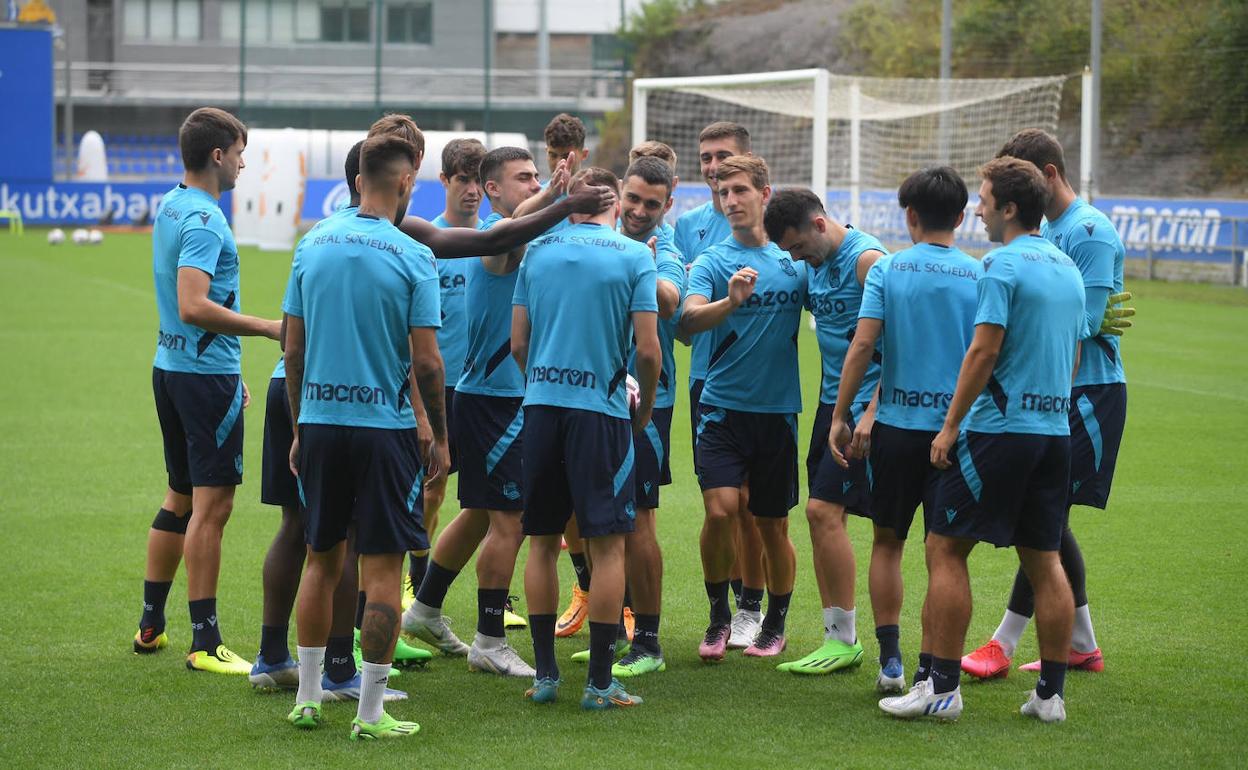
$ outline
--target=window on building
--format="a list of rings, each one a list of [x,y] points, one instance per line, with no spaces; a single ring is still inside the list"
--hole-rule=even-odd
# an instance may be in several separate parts
[[[371,4],[366,0],[321,0],[320,4],[321,40],[328,42],[369,42],[371,38]]]
[[[296,38],[296,0],[246,0],[246,39],[248,44],[275,43],[290,43]],[[240,37],[240,21],[241,4],[240,0],[224,0],[221,4],[221,38],[226,41],[238,41]],[[312,8],[310,12],[317,13],[316,9]]]
[[[387,2],[386,41],[390,43],[401,43],[429,45],[432,41],[432,4],[428,2]]]
[[[136,41],[199,40],[201,35],[202,0],[125,0],[123,8],[123,32],[126,40]]]

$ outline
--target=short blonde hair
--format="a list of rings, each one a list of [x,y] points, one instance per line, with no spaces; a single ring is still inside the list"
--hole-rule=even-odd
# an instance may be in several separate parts
[[[629,153],[629,161],[630,165],[640,157],[651,157],[656,158],[664,162],[675,172],[677,168],[677,156],[672,147],[665,143],[655,140],[647,140],[633,147]]]
[[[761,157],[750,155],[735,155],[720,162],[717,171],[717,178],[721,180],[728,177],[741,173],[747,174],[753,187],[760,191],[769,185],[769,172],[767,164]]]

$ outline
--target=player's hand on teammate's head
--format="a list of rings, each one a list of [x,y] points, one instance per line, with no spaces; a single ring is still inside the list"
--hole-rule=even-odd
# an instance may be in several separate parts
[[[758,273],[755,269],[748,267],[743,267],[730,277],[728,291],[730,303],[736,306],[742,305],[753,292]]]
[[[1134,307],[1115,307],[1121,303],[1130,301],[1134,295],[1130,292],[1125,291],[1121,293],[1112,294],[1108,297],[1107,304],[1099,332],[1102,335],[1122,336],[1126,329],[1133,327],[1133,322],[1127,319],[1137,314]]]
[[[607,186],[590,186],[586,185],[569,195],[574,213],[594,215],[610,210],[616,204],[617,198],[615,191]]]

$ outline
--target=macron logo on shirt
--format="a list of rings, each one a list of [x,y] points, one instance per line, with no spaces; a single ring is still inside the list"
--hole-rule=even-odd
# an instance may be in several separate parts
[[[304,399],[310,401],[323,401],[386,406],[388,402],[387,394],[383,389],[369,386],[307,382],[304,389]]]
[[[575,387],[581,387],[592,390],[596,388],[596,376],[593,372],[577,369],[535,365],[530,369],[529,380],[530,384],[542,382],[559,385],[569,385]]]

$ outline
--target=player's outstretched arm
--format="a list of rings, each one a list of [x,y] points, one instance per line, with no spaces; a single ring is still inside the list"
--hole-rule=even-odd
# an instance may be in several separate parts
[[[432,435],[432,443],[424,460],[428,480],[434,480],[446,474],[450,464],[445,413],[444,364],[437,344],[436,329],[431,327],[411,327],[409,331],[408,340],[411,359],[411,384],[413,393],[419,393]]]
[[[848,427],[849,409],[860,387],[874,352],[874,347],[882,327],[882,321],[872,318],[860,318],[843,365],[836,404],[834,408],[828,440],[835,461],[843,467],[849,467],[845,449],[851,443],[852,435]]]
[[[268,320],[238,313],[210,300],[208,296],[212,278],[209,274],[195,267],[180,267],[177,274],[177,295],[179,316],[182,321],[213,333],[240,336],[262,336],[277,341],[281,333],[281,322],[277,320]]]
[[[662,355],[657,333],[657,313],[648,311],[632,312],[632,321],[636,343],[635,365],[640,393],[639,405],[633,417],[634,432],[641,432],[650,421],[655,400],[658,380],[662,364]]]
[[[982,323],[975,326],[974,336],[962,363],[954,393],[941,430],[931,444],[930,461],[934,467],[943,470],[950,466],[949,454],[957,438],[960,425],[974,401],[987,385],[1000,352],[1005,334],[1005,327],[994,324]]]

